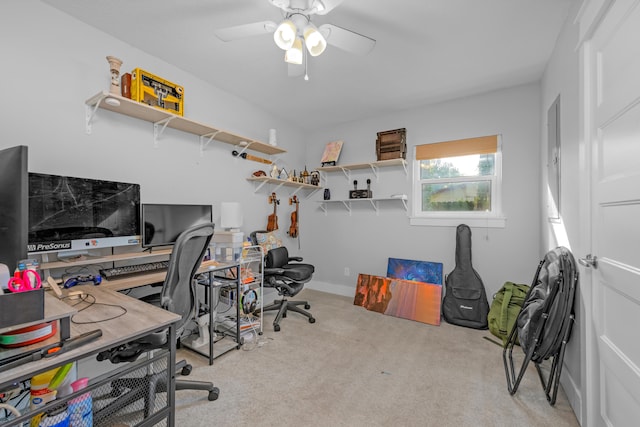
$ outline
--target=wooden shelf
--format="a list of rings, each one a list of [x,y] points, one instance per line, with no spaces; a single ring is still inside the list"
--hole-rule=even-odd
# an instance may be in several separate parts
[[[266,177],[250,177],[246,179],[251,182],[258,183],[254,192],[258,191],[266,184],[276,185],[276,189],[282,187],[282,186],[295,188],[297,189],[292,195],[297,193],[299,190],[303,189],[316,191],[322,188],[322,187],[315,185],[307,184],[274,178]]]
[[[319,167],[315,169],[323,173],[342,171],[349,180],[351,179],[350,170],[371,169],[375,176],[378,177],[378,168],[385,167],[402,166],[407,174],[407,160],[400,158],[394,159],[379,161],[331,166]]]
[[[286,153],[285,149],[245,137],[204,124],[198,122],[124,97],[112,94],[106,91],[102,91],[85,101],[86,107],[86,133],[91,133],[92,121],[97,109],[100,108],[150,122],[154,124],[154,142],[160,136],[166,127],[197,135],[200,139],[202,151],[213,140],[232,145],[239,148],[241,152],[248,149],[269,155]],[[113,105],[106,101],[110,99],[118,101],[110,101]]]
[[[376,214],[379,214],[379,203],[389,201],[401,201],[403,205],[406,212],[408,212],[407,197],[406,196],[402,197],[373,198],[352,199],[338,200],[326,200],[318,201],[320,204],[322,210],[327,214],[327,204],[342,204],[347,210],[350,216],[352,211],[351,206],[352,203],[359,203],[366,202],[370,203],[373,208],[376,212]]]

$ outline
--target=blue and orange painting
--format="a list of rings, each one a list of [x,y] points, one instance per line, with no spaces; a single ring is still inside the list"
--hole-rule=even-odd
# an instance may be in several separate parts
[[[388,258],[387,277],[392,278],[429,283],[438,285],[442,285],[443,275],[443,264],[435,262],[411,260],[394,258]]]

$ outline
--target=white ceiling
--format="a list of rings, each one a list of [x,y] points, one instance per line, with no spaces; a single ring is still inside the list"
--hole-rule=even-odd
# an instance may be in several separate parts
[[[267,34],[224,43],[213,34],[215,29],[267,20],[280,22],[283,12],[264,0],[42,0],[47,3],[91,25],[252,103],[309,131],[349,121],[535,81],[540,78],[570,7],[575,0],[345,0],[325,16],[313,15],[312,22],[317,25],[331,23],[375,39],[378,43],[366,57],[350,54],[331,46],[320,56],[310,59],[308,64],[309,82],[300,77],[288,77],[284,54],[275,44],[271,35]]]

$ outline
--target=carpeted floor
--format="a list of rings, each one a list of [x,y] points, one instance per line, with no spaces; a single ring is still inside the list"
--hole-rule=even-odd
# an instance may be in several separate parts
[[[353,305],[354,299],[305,289],[296,299],[308,299],[317,322],[310,325],[305,317],[292,313],[281,321],[281,332],[274,332],[271,324],[276,312],[265,313],[265,335],[245,349],[230,352],[216,359],[211,367],[205,358],[185,349],[178,350],[178,358],[185,358],[195,367],[188,379],[213,381],[220,390],[220,398],[212,403],[206,399],[207,393],[185,390],[176,392],[176,425],[185,426],[479,426],[579,426],[562,388],[554,407],[549,406],[534,367],[530,366],[515,396],[508,394],[502,358],[502,348],[482,337],[491,337],[489,332],[455,326],[443,322],[439,327],[384,315]]]

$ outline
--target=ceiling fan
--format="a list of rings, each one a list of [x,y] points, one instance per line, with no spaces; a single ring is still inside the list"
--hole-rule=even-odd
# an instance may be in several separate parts
[[[317,56],[323,53],[328,44],[350,53],[364,55],[370,52],[377,42],[371,38],[347,29],[331,24],[323,24],[317,27],[312,23],[312,15],[325,15],[339,5],[344,0],[266,0],[271,4],[281,9],[283,14],[283,20],[278,23],[271,21],[262,21],[219,29],[214,31],[217,37],[222,41],[227,42],[248,37],[273,33],[275,44],[285,51],[285,60],[288,64],[288,75],[293,76],[299,76],[303,74],[308,79],[306,71],[306,55]]]

